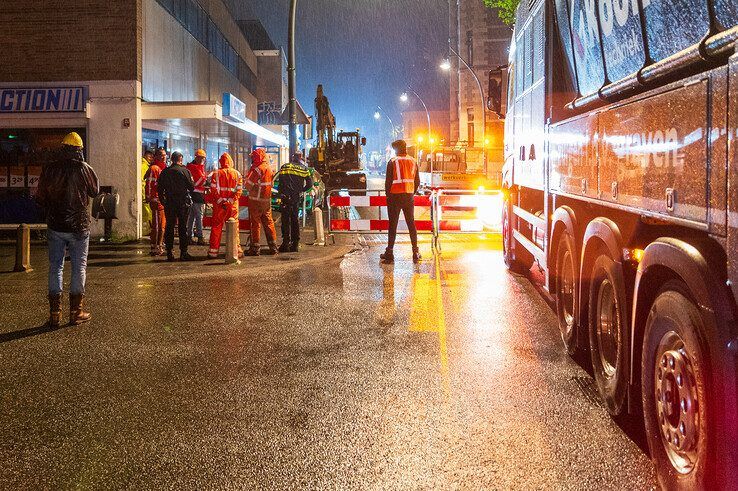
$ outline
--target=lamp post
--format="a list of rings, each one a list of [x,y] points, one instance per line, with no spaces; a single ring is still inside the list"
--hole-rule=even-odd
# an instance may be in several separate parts
[[[289,153],[290,157],[296,153],[298,149],[297,124],[296,74],[296,54],[295,41],[296,19],[297,0],[291,0],[288,33],[288,94],[289,100],[288,104],[289,124]]]
[[[431,125],[430,114],[426,104],[416,91],[409,87],[408,86],[408,90],[420,101],[424,108],[426,112],[428,129],[429,149],[430,154],[431,158],[430,164],[431,188],[433,184],[434,162],[434,157],[432,151],[432,146],[430,142],[433,140],[431,134]],[[407,91],[401,95],[401,100],[405,103],[408,99]],[[419,139],[419,143],[423,142]]]
[[[430,114],[428,109],[425,103],[418,93],[411,88],[408,87],[408,91],[414,95],[421,103],[425,110],[427,118],[428,134],[428,138],[432,137],[431,136],[431,123]],[[407,92],[401,93],[400,100],[403,102],[407,102],[409,98]]]
[[[483,127],[482,132],[483,161],[484,165],[485,176],[487,175],[488,167],[488,159],[486,145],[486,104],[484,92],[482,84],[474,70],[470,66],[449,43],[449,51],[457,57],[461,62],[471,73],[478,87],[481,100],[482,118]],[[441,63],[440,68],[448,72],[451,68],[449,60],[445,60]]]
[[[382,110],[381,106],[377,106],[377,112],[376,110],[374,116],[376,120],[380,120],[383,113],[388,120],[391,126],[392,139],[393,138],[394,139],[397,132],[394,124],[389,115],[385,112]]]

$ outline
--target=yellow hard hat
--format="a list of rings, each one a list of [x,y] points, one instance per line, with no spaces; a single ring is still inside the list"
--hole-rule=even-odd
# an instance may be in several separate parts
[[[75,132],[70,132],[72,133],[67,134],[62,141],[62,144],[74,147],[83,148],[83,143],[82,139],[79,134]]]

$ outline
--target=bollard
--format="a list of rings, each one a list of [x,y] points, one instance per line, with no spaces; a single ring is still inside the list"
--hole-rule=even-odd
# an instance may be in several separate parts
[[[321,208],[316,207],[313,211],[314,224],[315,232],[315,245],[325,245],[325,238],[324,227]]]
[[[239,225],[237,220],[233,218],[229,218],[225,224],[226,228],[225,260],[225,264],[240,264],[241,262],[238,257],[239,253],[238,248],[238,243]]]
[[[16,258],[14,272],[28,272],[32,271],[30,263],[30,227],[26,224],[20,224],[17,231],[16,250]]]

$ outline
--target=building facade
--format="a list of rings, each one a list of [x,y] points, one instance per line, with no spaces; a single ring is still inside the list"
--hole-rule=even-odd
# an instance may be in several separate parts
[[[31,0],[24,2],[5,2],[0,5],[0,50],[13,55],[0,74],[0,221],[12,222],[33,216],[33,189],[44,163],[52,159],[64,133],[77,130],[85,141],[85,156],[99,175],[101,186],[108,186],[120,195],[113,235],[123,239],[142,236],[141,156],[144,150],[159,147],[182,152],[188,161],[197,147],[207,149],[209,167],[214,168],[221,152],[229,151],[242,171],[247,165],[247,155],[253,146],[286,146],[284,136],[258,124],[257,74],[259,61],[235,19],[222,0],[88,0],[82,4],[65,0]],[[95,224],[92,234],[101,235],[102,224]]]
[[[481,0],[452,0],[449,4],[449,34],[452,46],[468,64],[480,80],[484,97],[480,93],[479,87],[469,69],[456,57],[451,55],[449,60],[451,65],[450,92],[450,137],[452,142],[469,147],[482,147],[487,139],[487,147],[494,147],[502,142],[495,142],[501,124],[496,115],[486,109],[487,91],[490,71],[507,64],[508,52],[512,31],[499,18],[496,10],[486,7]],[[483,111],[487,112],[487,129],[482,129]]]

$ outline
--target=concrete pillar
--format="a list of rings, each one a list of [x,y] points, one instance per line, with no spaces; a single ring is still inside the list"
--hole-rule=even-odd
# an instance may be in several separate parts
[[[325,236],[324,227],[321,208],[316,207],[313,211],[314,224],[315,232],[315,245],[325,245]]]
[[[225,224],[226,232],[225,257],[225,264],[239,264],[241,263],[238,257],[239,253],[238,241],[239,227],[238,221],[233,218],[229,218]]]
[[[26,224],[21,224],[18,228],[16,242],[16,258],[14,270],[16,272],[28,272],[33,271],[30,262],[30,227]]]

